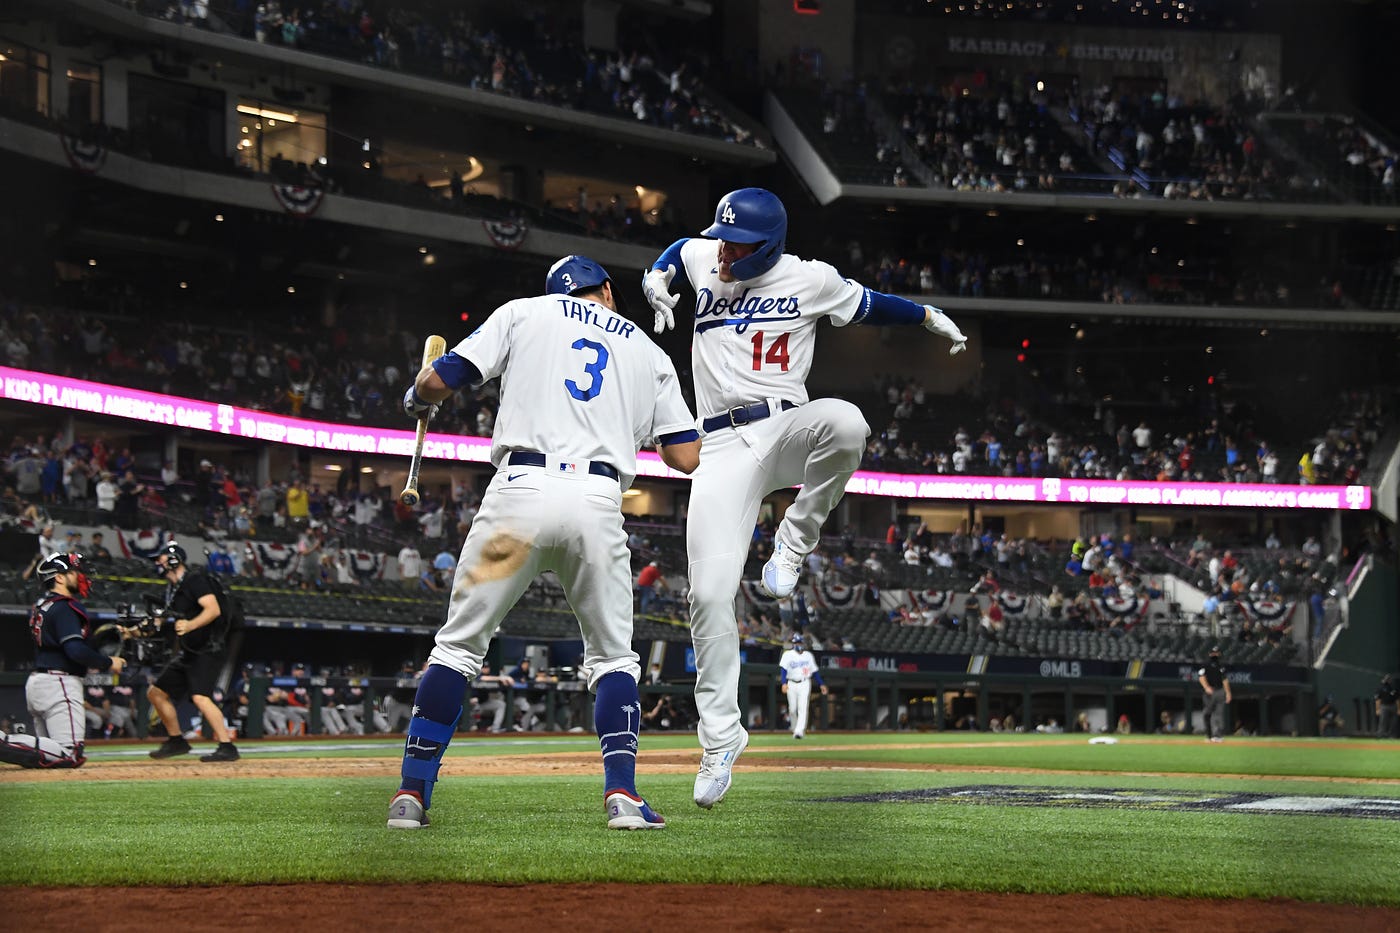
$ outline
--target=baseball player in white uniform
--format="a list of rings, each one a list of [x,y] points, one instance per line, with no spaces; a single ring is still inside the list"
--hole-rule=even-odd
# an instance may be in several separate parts
[[[806,728],[811,687],[814,682],[820,687],[823,696],[827,695],[828,690],[822,679],[814,655],[806,648],[804,638],[799,632],[791,636],[791,647],[783,652],[779,662],[782,680],[782,690],[787,698],[789,717],[794,739],[802,740]]]
[[[812,362],[816,325],[827,316],[837,325],[920,325],[953,341],[951,354],[966,349],[966,338],[941,310],[867,289],[823,263],[784,254],[787,216],[780,199],[764,189],[744,188],[722,197],[704,237],[681,239],[666,249],[643,277],[643,290],[655,313],[656,332],[673,326],[679,280],[689,282],[696,295],[692,349],[695,397],[706,447],[692,484],[687,535],[692,633],[697,671],[695,697],[700,718],[698,736],[704,751],[693,795],[698,806],[709,809],[725,795],[732,780],[732,766],[748,743],[738,706],[739,644],[734,602],[761,500],[772,491],[801,484],[802,488],[777,529],[773,557],[763,569],[763,586],[776,597],[788,596],[796,586],[804,557],[817,546],[822,526],[859,463],[869,429],[857,406],[836,398],[808,400],[805,381]]]
[[[461,716],[464,696],[501,621],[540,570],[554,570],[580,623],[584,644],[583,672],[595,697],[595,725],[603,752],[605,805],[610,829],[662,829],[666,822],[636,793],[634,772],[641,712],[637,684],[642,669],[631,645],[633,627],[630,558],[621,510],[622,495],[634,479],[637,447],[655,437],[664,463],[687,474],[698,466],[700,440],[672,363],[643,330],[618,313],[611,280],[601,265],[580,255],[558,261],[547,274],[545,296],[508,301],[451,351],[421,371],[404,398],[405,412],[417,419],[457,390],[499,376],[501,401],[490,456],[496,470],[460,553],[446,618],[417,691],[406,740],[401,784],[390,805],[388,827],[414,829],[425,826],[441,758]]]

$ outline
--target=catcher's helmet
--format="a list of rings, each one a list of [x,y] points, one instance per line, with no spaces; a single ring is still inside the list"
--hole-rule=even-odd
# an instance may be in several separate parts
[[[548,271],[545,286],[545,293],[571,295],[579,291],[595,288],[610,280],[609,274],[599,263],[587,257],[575,254],[564,257],[556,262]]]
[[[84,571],[81,555],[77,553],[53,553],[37,566],[37,574],[46,585],[51,585],[55,578],[62,574],[73,572],[78,574],[77,594],[82,598],[90,593],[91,583]]]
[[[774,267],[784,253],[787,219],[785,208],[777,196],[762,188],[744,188],[731,192],[722,198],[716,208],[714,223],[703,231],[704,236],[734,243],[760,244],[752,254],[732,263],[731,270],[734,277],[740,281],[758,277]]]
[[[178,544],[171,540],[153,555],[152,559],[156,562],[158,573],[161,575],[187,563],[187,552]],[[160,566],[159,561],[160,557],[166,557],[164,568]]]
[[[41,579],[48,581],[61,574],[73,571],[81,571],[81,556],[75,553],[53,553],[43,560],[37,567],[37,572]]]

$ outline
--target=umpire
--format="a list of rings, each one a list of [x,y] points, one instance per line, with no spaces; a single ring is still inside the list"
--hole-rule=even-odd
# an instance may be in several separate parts
[[[1395,685],[1390,674],[1384,674],[1375,694],[1375,707],[1378,720],[1376,735],[1380,738],[1393,738],[1400,737],[1400,732],[1397,732],[1397,712],[1400,712],[1400,692]]]
[[[1221,653],[1219,647],[1212,647],[1206,665],[1198,671],[1198,680],[1205,694],[1203,713],[1203,717],[1209,741],[1217,743],[1223,741],[1223,729],[1225,708],[1232,700],[1230,684],[1221,663]]]
[[[151,758],[162,759],[189,753],[192,749],[181,733],[175,702],[188,697],[210,726],[219,744],[215,752],[200,757],[203,762],[236,761],[240,757],[220,709],[211,697],[227,654],[227,637],[231,619],[231,608],[221,604],[219,595],[207,572],[189,568],[185,549],[170,541],[154,557],[159,574],[167,580],[165,619],[173,622],[176,645],[175,655],[148,690],[148,697],[165,727],[168,738],[159,748],[150,752]]]

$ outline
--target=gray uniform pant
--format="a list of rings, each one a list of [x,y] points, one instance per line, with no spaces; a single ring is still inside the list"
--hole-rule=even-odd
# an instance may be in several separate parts
[[[1204,699],[1203,718],[1207,734],[1209,738],[1223,737],[1225,704],[1225,697],[1223,689],[1217,689],[1212,693],[1206,695]]]

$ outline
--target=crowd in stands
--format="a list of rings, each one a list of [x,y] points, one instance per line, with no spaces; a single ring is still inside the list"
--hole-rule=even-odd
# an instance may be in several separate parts
[[[1064,133],[1050,109],[1050,99],[1047,93],[1001,85],[972,89],[955,86],[945,88],[889,86],[884,89],[884,104],[919,159],[932,170],[931,186],[963,191],[1056,191],[1059,177],[1096,169],[1078,144]]]
[[[984,409],[981,423],[953,423],[942,400],[932,399],[916,377],[882,376],[871,397],[862,403],[872,427],[862,467],[889,472],[1240,482],[1350,484],[1358,480],[1388,412],[1386,397],[1373,391],[1348,394],[1335,422],[1310,428],[1318,434],[1274,439],[1258,433],[1251,408],[1222,388],[1209,395],[1216,408],[1194,416],[1136,419],[1101,401],[1108,392],[1066,388],[1038,402],[997,398],[971,403]],[[387,327],[358,329],[348,323],[330,330],[288,324],[279,334],[237,335],[187,324],[154,331],[133,320],[78,314],[52,315],[14,300],[0,305],[0,361],[12,367],[53,372],[318,420],[403,427],[398,399],[419,353],[416,335]],[[436,431],[490,437],[498,400],[489,386],[457,395],[445,405],[434,424]],[[1184,410],[1186,398],[1163,399],[1166,408]],[[966,419],[967,403],[954,406]]]
[[[1163,88],[1141,95],[1118,93],[1104,85],[1072,102],[1071,114],[1080,124],[1096,154],[1102,152],[1122,169],[1144,180],[1144,190],[1170,200],[1290,200],[1309,199],[1325,195],[1321,178],[1303,166],[1295,165],[1267,150],[1251,117],[1232,106],[1187,101]]]
[[[1231,255],[1193,253],[1177,256],[1128,240],[1095,236],[1069,250],[1066,244],[1047,241],[1036,247],[981,249],[960,245],[901,254],[882,249],[866,254],[864,247],[847,257],[876,288],[892,293],[1040,300],[1065,300],[1120,304],[1185,304],[1215,306],[1338,308],[1357,305],[1341,279],[1319,268],[1302,268],[1267,257],[1250,257],[1251,268],[1231,269]],[[1366,307],[1384,308],[1383,302],[1370,303],[1371,293],[1359,288],[1356,295]]]
[[[1320,116],[1309,115],[1295,118],[1267,115],[1268,125],[1289,140],[1307,157],[1315,161],[1326,174],[1328,180],[1338,185],[1345,195],[1367,201],[1393,202],[1396,195],[1396,150],[1352,117],[1340,113]]]
[[[1248,94],[1227,104],[1187,100],[1164,88],[1145,94],[1119,93],[1104,85],[1086,93],[1036,90],[1010,82],[979,81],[975,87],[934,88],[906,83],[883,86],[872,108],[867,83],[850,80],[843,83],[817,82],[820,109],[805,107],[797,94],[783,98],[808,135],[834,162],[840,176],[851,182],[989,192],[1062,192],[1174,200],[1337,200],[1343,197],[1394,198],[1395,152],[1377,136],[1346,117],[1265,122],[1258,112],[1266,99]],[[1289,131],[1306,162],[1298,162],[1265,143],[1270,128]],[[884,111],[899,137],[875,129]],[[861,171],[852,153],[858,147],[874,172]],[[922,163],[926,171],[910,172],[905,155]],[[1328,178],[1341,182],[1342,191],[1331,188]]]
[[[242,319],[248,330],[184,323],[153,329],[140,319],[153,311],[138,298],[129,303],[118,301],[122,288],[113,286],[106,299],[132,314],[48,314],[45,308],[14,300],[0,300],[0,360],[8,365],[312,419],[357,424],[404,427],[399,399],[418,365],[421,337],[394,328],[377,309],[347,306],[339,310],[340,322],[329,329],[310,325],[304,317],[284,314],[264,328],[251,315]],[[460,393],[444,405],[434,423],[435,430],[490,437],[497,405],[494,382],[479,391]]]
[[[349,494],[296,477],[259,484],[206,460],[187,478],[167,463],[158,476],[141,476],[130,450],[114,448],[103,438],[14,437],[1,465],[0,523],[36,532],[40,550],[78,550],[90,559],[98,574],[142,575],[144,561],[128,552],[126,531],[148,527],[203,536],[210,569],[254,586],[252,612],[310,612],[306,603],[255,603],[265,594],[285,592],[347,596],[359,592],[374,595],[373,606],[341,598],[321,602],[310,617],[347,618],[352,606],[368,621],[389,619],[404,608],[413,622],[438,618],[460,544],[479,500],[467,483],[428,494],[418,513],[391,503],[385,490]],[[1345,549],[1326,555],[1314,537],[1284,547],[1274,533],[1261,543],[1241,537],[1242,547],[1218,547],[1199,535],[1189,542],[1106,535],[1071,542],[1022,538],[975,526],[966,532],[934,533],[925,523],[892,524],[882,541],[847,527],[808,556],[806,582],[819,587],[862,585],[872,606],[884,589],[908,589],[916,599],[887,613],[885,626],[857,626],[857,611],[817,609],[802,594],[744,615],[740,636],[750,645],[775,645],[801,630],[816,650],[879,649],[901,629],[931,629],[1015,653],[1046,652],[1046,633],[1077,632],[1123,639],[1146,651],[1138,620],[1103,610],[1105,599],[1161,598],[1161,575],[1171,573],[1208,594],[1197,624],[1240,645],[1296,650],[1283,626],[1256,621],[1245,609],[1247,600],[1307,600],[1320,620],[1325,593],[1356,557]],[[685,637],[686,593],[679,548],[683,529],[645,518],[628,522],[638,583],[639,619],[668,621],[674,628],[653,637]],[[1030,598],[1042,608],[1035,626],[1004,616],[999,596]],[[55,532],[55,519],[113,530],[109,548],[98,531],[88,540]],[[755,528],[750,566],[756,569],[771,549],[773,523],[767,520]],[[563,605],[546,582],[527,603]],[[926,597],[937,589],[959,593],[937,608]],[[919,650],[961,650],[967,643],[929,643]],[[288,542],[273,560],[261,545]]]
[[[949,430],[950,420],[931,400],[919,379],[880,375],[877,389],[884,402],[869,413],[878,432],[869,437],[862,468],[891,472],[1137,480],[1350,485],[1358,482],[1389,415],[1387,394],[1376,391],[1349,392],[1340,397],[1332,421],[1312,442],[1298,436],[1286,448],[1256,433],[1251,410],[1223,391],[1214,411],[1201,418],[1130,419],[1091,395],[1079,400],[1091,414],[1075,417],[1076,399],[1063,396],[1055,411],[1033,412],[1026,400],[998,399],[985,407],[982,424],[958,423]]]
[[[414,72],[521,99],[616,116],[659,127],[720,138],[730,142],[760,145],[749,129],[725,116],[710,98],[700,78],[695,60],[659,51],[661,44],[643,35],[630,36],[632,47],[612,55],[582,47],[576,25],[557,18],[548,6],[528,3],[490,9],[488,19],[474,21],[465,10],[452,3],[402,4],[377,0],[267,0],[259,4],[215,2],[210,11],[195,3],[152,3],[147,13],[205,28],[215,28],[211,20],[254,41],[347,58],[384,68]]]

